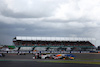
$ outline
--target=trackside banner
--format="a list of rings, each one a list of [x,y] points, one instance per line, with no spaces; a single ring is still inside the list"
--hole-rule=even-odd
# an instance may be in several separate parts
[[[93,53],[90,51],[0,51],[0,53]]]

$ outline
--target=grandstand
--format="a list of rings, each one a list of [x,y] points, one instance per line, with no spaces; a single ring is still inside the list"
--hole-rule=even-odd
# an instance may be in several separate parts
[[[13,38],[13,44],[17,47],[19,47],[19,50],[39,50],[40,49],[46,51],[55,51],[53,50],[58,51],[82,51],[91,50],[95,48],[94,44],[90,41],[95,41],[95,39],[93,38],[83,38],[69,37],[30,37],[26,36],[28,37],[22,36],[15,36],[17,37]]]

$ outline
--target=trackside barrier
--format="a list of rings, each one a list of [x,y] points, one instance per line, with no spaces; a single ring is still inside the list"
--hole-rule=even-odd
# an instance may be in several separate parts
[[[50,53],[62,53],[59,51],[53,51]]]
[[[19,52],[10,51],[12,52],[7,52],[10,53],[17,53]]]
[[[29,53],[29,51],[19,51],[19,53]]]
[[[61,53],[70,53],[70,51],[61,51]]]
[[[81,53],[90,53],[90,51],[81,51]]]
[[[1,52],[0,53],[8,53],[5,51]]]
[[[35,51],[33,52],[33,51],[0,51],[0,53],[92,53],[91,51]],[[95,53],[93,52],[93,53]]]
[[[61,53],[70,53],[70,51],[61,51]]]
[[[71,51],[71,53],[80,53],[80,51]]]
[[[35,51],[37,52],[31,52],[34,53],[40,53],[40,51]]]
[[[40,51],[40,53],[50,53],[50,51]]]
[[[31,50],[30,53],[33,53]]]

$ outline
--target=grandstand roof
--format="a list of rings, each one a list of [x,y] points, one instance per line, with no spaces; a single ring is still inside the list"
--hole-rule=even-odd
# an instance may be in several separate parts
[[[33,41],[31,40],[35,41],[37,40],[48,41],[88,41],[97,40],[94,38],[86,38],[74,37],[37,37],[25,36],[16,36],[15,39],[18,40]]]

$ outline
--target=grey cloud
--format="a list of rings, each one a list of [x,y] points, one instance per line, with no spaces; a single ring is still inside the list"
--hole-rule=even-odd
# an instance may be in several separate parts
[[[10,25],[12,24],[8,24],[4,23],[6,24],[2,23],[2,25],[0,22],[0,34],[1,36],[0,37],[4,39],[3,40],[7,40],[6,41],[4,44],[6,43],[6,44],[10,43],[8,44],[12,44],[12,41],[13,37],[18,36],[49,36],[54,37],[52,36],[56,37],[57,35],[57,37],[61,36],[66,37],[74,36],[79,37],[96,37],[92,35],[95,35],[95,31],[96,33],[95,29],[97,28],[86,29],[88,28],[81,28],[75,29],[77,28],[70,29],[58,30],[60,29],[48,28],[49,27],[46,28],[38,26],[36,26],[36,24],[31,25],[31,24],[27,26],[28,25],[20,24],[14,24]],[[22,28],[23,29],[24,27],[25,30],[19,30]],[[1,43],[3,43],[3,42],[1,39]],[[11,41],[7,41],[8,39]],[[99,31],[99,30],[100,29],[96,30]]]
[[[46,17],[51,16],[54,9],[54,7],[56,7],[54,4],[52,5],[49,4],[49,2],[45,3],[46,2],[43,2],[44,4],[38,2],[34,3],[35,5],[30,6],[33,8],[29,9],[27,8],[29,7],[25,6],[27,4],[22,3],[24,4],[24,7],[27,7],[25,9],[20,6],[22,8],[18,10],[20,11],[18,12],[14,12],[14,10],[9,8],[7,4],[6,5],[4,1],[1,1],[2,4],[3,2],[2,6],[0,6],[1,9],[0,10],[1,14],[7,17],[20,18],[35,18]],[[20,2],[19,5],[21,5]],[[34,1],[33,0],[33,2],[34,2]],[[38,6],[38,4],[39,4],[39,5]],[[15,8],[16,8],[16,7],[15,6]]]
[[[66,4],[67,4],[71,3],[69,1],[71,0],[60,0],[62,1],[54,0],[56,1],[52,0],[48,0],[47,4],[46,2],[37,1],[41,3],[37,3],[36,4],[37,4],[35,9],[34,10],[32,6],[32,9],[27,9],[27,5],[26,5],[22,7],[26,7],[26,11],[20,10],[19,12],[15,12],[15,10],[9,8],[7,4],[2,0],[0,0],[0,18],[1,16],[0,21],[0,43],[5,44],[10,44],[11,46],[12,42],[12,39],[16,36],[43,36],[60,37],[64,36],[62,37],[72,37],[70,36],[75,37],[73,36],[78,37],[93,37],[98,39],[99,41],[100,34],[99,36],[100,31],[99,20],[87,18],[90,17],[89,15],[88,17],[84,16],[84,15],[78,18],[75,18],[73,17],[69,19],[58,18],[54,17],[54,16],[57,11],[55,11],[57,7],[58,9],[59,7],[59,3],[61,6],[61,4],[66,2]],[[14,5],[14,7],[19,8],[18,6]],[[15,4],[17,3],[13,0]],[[71,14],[71,10],[69,13]],[[18,4],[20,2],[19,0]],[[21,4],[18,5],[21,6]],[[23,1],[24,1],[24,0],[20,0]],[[26,1],[28,0],[25,0]],[[76,3],[76,0],[75,1]],[[99,46],[99,43],[98,44]]]
[[[41,21],[47,22],[51,22],[52,23],[57,22],[57,23],[61,22],[59,23],[63,22],[61,23],[72,22],[81,22],[81,23],[85,22],[89,22],[93,21],[93,20],[85,18],[86,17],[81,17],[83,18],[75,19],[71,19],[67,20],[66,18],[66,20],[60,19],[56,19],[46,18]]]

